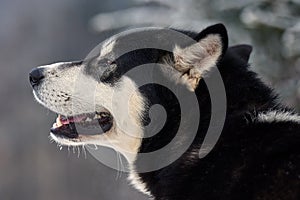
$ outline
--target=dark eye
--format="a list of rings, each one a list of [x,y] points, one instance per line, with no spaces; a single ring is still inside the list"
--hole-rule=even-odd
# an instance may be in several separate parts
[[[104,67],[103,70],[103,72],[100,78],[100,79],[102,82],[111,83],[113,79],[114,79],[116,74],[115,73],[115,72],[117,68],[117,64],[115,60],[103,59],[102,62],[102,64],[98,63],[101,65],[98,65]]]
[[[111,67],[112,65],[116,65],[116,61],[114,61],[104,58],[106,59],[102,59],[98,61],[98,66],[103,67]]]
[[[108,62],[109,65],[116,65],[117,64],[115,60],[111,61],[110,59]]]

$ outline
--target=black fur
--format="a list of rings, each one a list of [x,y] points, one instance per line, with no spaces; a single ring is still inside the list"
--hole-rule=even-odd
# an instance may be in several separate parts
[[[197,135],[193,143],[185,153],[176,161],[167,167],[153,172],[138,174],[156,200],[194,200],[198,199],[209,200],[229,199],[274,200],[296,200],[300,198],[300,124],[292,121],[262,122],[257,119],[258,113],[273,111],[292,111],[279,103],[274,92],[259,79],[255,73],[251,71],[248,62],[252,47],[245,44],[223,49],[224,54],[217,64],[225,85],[227,98],[227,111],[225,125],[220,138],[213,150],[205,157],[200,159],[195,154],[199,149],[207,130],[211,114],[210,110],[211,106],[209,92],[203,79],[195,91],[200,104],[201,120]],[[179,127],[173,124],[179,124],[180,116],[179,104],[174,95],[166,88],[156,85],[148,85],[140,88],[150,105],[158,103],[163,105],[166,110],[168,117],[166,124],[160,133],[150,138],[144,138],[139,152],[150,152],[161,148],[170,142]],[[198,35],[194,33],[188,33],[198,40],[211,32],[216,32],[215,27],[207,29]],[[142,158],[138,157],[135,164],[138,170]],[[146,55],[152,55],[150,50]],[[160,56],[166,55],[162,51]],[[158,158],[155,162],[162,158]]]
[[[176,30],[189,36],[198,41],[204,38],[209,34],[218,34],[222,40],[222,54],[217,63],[217,67],[222,77],[225,86],[227,98],[227,108],[225,124],[221,136],[212,151],[205,157],[200,160],[198,153],[208,128],[211,117],[211,98],[205,81],[201,79],[195,91],[199,103],[200,113],[200,120],[197,134],[192,144],[182,156],[170,165],[159,170],[145,173],[137,173],[141,180],[156,200],[242,200],[300,200],[300,123],[289,121],[279,121],[263,122],[258,119],[259,113],[274,111],[294,113],[292,110],[279,103],[273,90],[264,84],[250,68],[248,62],[252,47],[247,45],[240,45],[228,48],[228,41],[226,28],[221,23],[207,28],[200,33]],[[163,58],[167,56],[174,60],[172,52],[149,48],[131,51],[117,58],[113,56],[113,51],[104,58],[95,57],[84,61],[74,63],[72,67],[84,65],[85,73],[91,76],[96,80],[117,87],[121,76],[133,68],[137,66],[149,63],[162,63]],[[175,95],[167,88],[157,84],[148,84],[139,88],[147,101],[143,121],[146,126],[151,120],[148,115],[148,109],[155,104],[161,104],[166,111],[167,115],[166,123],[160,132],[152,137],[143,139],[139,152],[146,153],[160,149],[169,143],[177,133],[181,120],[186,121],[190,119],[181,119],[181,111],[179,102]],[[144,163],[143,158],[139,154],[134,164],[138,172],[142,165],[150,165],[163,159],[168,159],[168,155],[160,155],[149,163]],[[170,155],[183,147],[177,142],[172,148]],[[156,78],[170,79],[169,74],[161,72]],[[184,111],[189,113],[198,112],[192,106]],[[213,70],[205,75],[208,77],[217,71]],[[183,85],[178,85],[178,90],[187,88]],[[183,142],[190,134],[186,133],[187,134],[181,138]],[[117,44],[121,47],[129,44],[125,40],[125,44]],[[60,67],[70,67],[69,63]]]

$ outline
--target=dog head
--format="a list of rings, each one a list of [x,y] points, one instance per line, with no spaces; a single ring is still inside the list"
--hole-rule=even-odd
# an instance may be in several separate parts
[[[165,29],[156,28],[138,29],[114,36],[102,43],[94,54],[82,61],[74,62],[63,62],[37,67],[30,72],[30,80],[36,100],[45,107],[58,114],[56,121],[51,129],[51,136],[58,144],[73,146],[91,144],[106,146],[110,147],[123,154],[130,162],[134,160],[142,143],[144,135],[144,126],[147,119],[147,112],[149,108],[149,96],[139,88],[136,78],[129,76],[127,72],[138,66],[156,63],[162,65],[158,70],[162,76],[192,93],[196,89],[202,77],[215,66],[225,53],[227,49],[228,41],[226,29],[221,23],[209,27],[198,33],[184,31],[172,30],[185,36],[191,37],[193,41],[182,45],[179,40],[175,41],[165,35]],[[139,47],[140,43],[154,41],[161,44],[166,44],[171,51],[156,48],[152,46],[153,42],[149,42],[150,47],[146,46]],[[151,76],[151,74],[144,74],[144,76]]]

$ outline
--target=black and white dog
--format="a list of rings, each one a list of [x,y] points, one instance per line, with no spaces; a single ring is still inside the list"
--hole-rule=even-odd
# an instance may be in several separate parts
[[[35,68],[30,73],[30,80],[36,100],[45,107],[58,114],[56,122],[51,129],[51,138],[61,145],[75,146],[92,144],[110,147],[121,153],[127,160],[130,167],[130,180],[136,188],[158,200],[238,199],[275,200],[300,200],[300,116],[292,110],[279,103],[274,92],[259,79],[256,74],[249,69],[248,59],[252,50],[251,46],[243,45],[228,47],[227,29],[221,24],[216,24],[205,29],[199,33],[189,31],[173,30],[194,39],[196,43],[178,46],[179,41],[172,41],[173,51],[152,48],[135,49],[116,57],[118,50],[132,44],[124,41],[124,37],[129,37],[135,34],[134,30],[124,35],[117,35],[102,44],[99,54],[83,61],[58,63]],[[162,65],[155,73],[174,84],[180,90],[185,90],[196,95],[200,109],[189,108],[188,113],[200,112],[199,125],[192,143],[178,159],[163,168],[151,171],[140,171],[141,153],[153,152],[166,146],[177,135],[179,124],[190,119],[181,119],[181,106],[173,92],[158,84],[149,84],[139,87],[134,78],[125,74],[133,68],[150,63],[157,63]],[[198,153],[202,144],[213,114],[210,93],[203,77],[210,77],[216,70],[220,73],[226,90],[226,118],[220,138],[208,155],[200,159]],[[157,134],[147,138],[144,127],[151,122],[149,115],[150,106],[158,103],[164,107],[167,117],[163,127]],[[152,34],[160,42],[166,42],[167,38],[160,37],[160,28],[145,29],[145,42]],[[173,151],[169,151],[167,155],[159,156],[145,165],[151,165],[173,156]],[[96,126],[101,126],[101,131],[88,134],[83,129],[91,130]],[[170,149],[180,149],[183,142],[179,141]],[[93,95],[88,94],[91,90]],[[81,89],[77,91],[78,85]],[[187,139],[182,137],[182,141]]]

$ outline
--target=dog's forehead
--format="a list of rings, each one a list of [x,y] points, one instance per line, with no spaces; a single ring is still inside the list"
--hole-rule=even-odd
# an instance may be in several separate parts
[[[158,49],[172,52],[175,45],[181,46],[192,42],[191,38],[186,35],[179,32],[175,30],[167,28],[155,27],[149,27],[145,28],[139,28],[126,31],[120,33],[115,35],[104,41],[101,45],[99,50],[101,58],[106,56],[117,58],[129,52],[141,49]]]
[[[143,42],[147,40],[154,40],[155,37],[159,35],[159,33],[164,29],[160,28],[141,28],[139,29],[135,29],[122,32],[111,37],[103,42],[99,50],[100,52],[100,57],[114,57],[114,59],[116,59],[127,53],[144,47]]]

